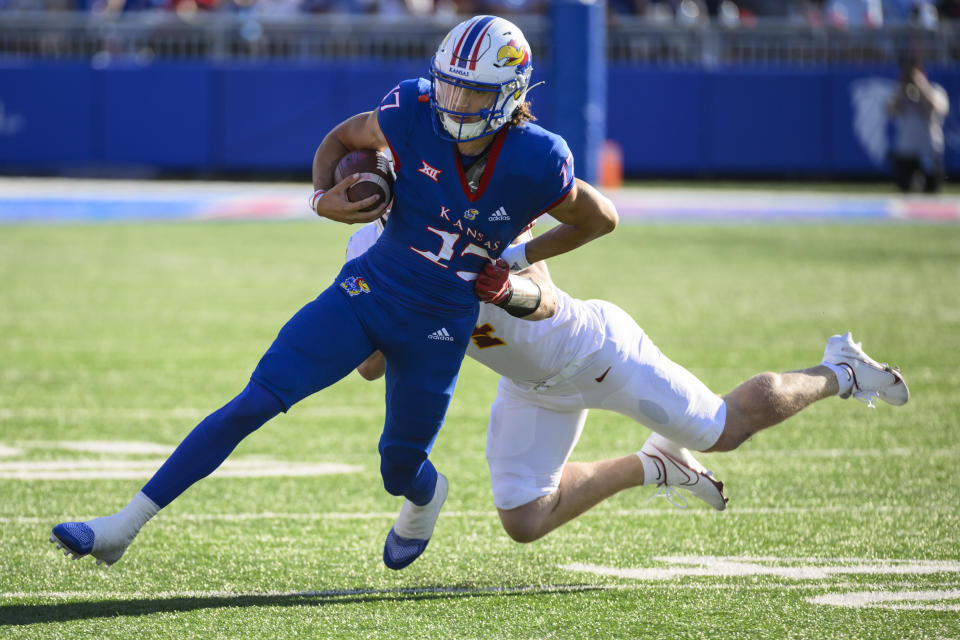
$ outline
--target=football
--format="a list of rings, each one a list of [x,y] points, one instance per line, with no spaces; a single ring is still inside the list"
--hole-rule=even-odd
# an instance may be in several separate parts
[[[353,203],[374,195],[380,196],[374,204],[361,210],[367,212],[375,210],[385,202],[389,203],[392,198],[394,177],[388,157],[379,151],[369,149],[352,151],[343,157],[336,166],[334,179],[336,184],[353,174],[359,173],[362,178],[347,190],[347,197]]]

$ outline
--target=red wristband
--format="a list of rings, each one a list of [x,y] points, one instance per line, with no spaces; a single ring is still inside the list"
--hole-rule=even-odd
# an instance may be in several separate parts
[[[311,209],[314,213],[318,213],[316,207],[319,200],[325,193],[325,190],[321,189],[317,189],[312,195],[309,200],[309,204]]]

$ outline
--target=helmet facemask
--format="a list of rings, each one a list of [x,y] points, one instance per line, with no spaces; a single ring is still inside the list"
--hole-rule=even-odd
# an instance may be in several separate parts
[[[532,71],[528,44],[519,29],[509,21],[491,16],[478,16],[463,22],[452,30],[441,44],[431,62],[431,104],[436,114],[435,131],[442,138],[457,142],[475,140],[495,132],[509,122],[515,110],[525,99]]]
[[[525,97],[528,78],[520,77],[503,85],[474,82],[449,76],[438,71],[435,66],[431,65],[432,86],[431,103],[436,112],[443,130],[438,132],[443,137],[459,142],[474,140],[494,132],[508,122],[518,104],[522,103]]]

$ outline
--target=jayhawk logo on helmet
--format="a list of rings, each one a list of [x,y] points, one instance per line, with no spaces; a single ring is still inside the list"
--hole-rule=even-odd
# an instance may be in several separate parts
[[[517,66],[524,68],[529,62],[529,53],[523,45],[518,43],[514,40],[510,40],[507,44],[500,47],[497,53],[497,62],[493,64],[498,67]]]

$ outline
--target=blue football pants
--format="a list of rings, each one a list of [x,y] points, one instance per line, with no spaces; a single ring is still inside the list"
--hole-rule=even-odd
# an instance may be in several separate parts
[[[246,388],[222,408],[206,417],[185,439],[142,490],[162,508],[198,480],[213,472],[245,436],[300,400],[342,379],[378,348],[386,357],[386,415],[379,446],[383,484],[388,493],[405,496],[416,504],[426,504],[433,495],[437,472],[427,458],[443,421],[477,314],[452,319],[409,309],[374,286],[363,289],[341,286],[345,278],[358,273],[351,261],[332,285],[298,312],[286,323],[255,369]]]

